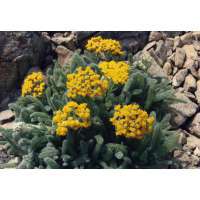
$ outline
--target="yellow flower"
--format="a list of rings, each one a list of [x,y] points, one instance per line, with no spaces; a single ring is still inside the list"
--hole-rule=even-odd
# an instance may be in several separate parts
[[[44,78],[42,72],[34,72],[29,75],[28,75],[24,81],[24,83],[22,87],[22,96],[31,95],[35,97],[40,96],[43,94],[45,87]]]
[[[144,135],[152,131],[153,125],[155,120],[153,116],[149,116],[147,112],[139,108],[139,105],[133,104],[123,106],[119,105],[115,106],[115,110],[114,115],[110,120],[115,127],[117,136],[123,136],[127,138],[132,138],[141,139],[145,136]]]
[[[79,104],[73,101],[70,101],[64,106],[62,110],[57,111],[53,118],[53,121],[57,127],[56,132],[57,135],[60,136],[66,136],[68,132],[69,129],[76,130],[82,128],[86,128],[90,126],[90,110],[87,105],[88,104],[84,103]]]
[[[128,80],[129,70],[129,66],[126,62],[122,61],[116,62],[117,61],[113,61],[107,62],[109,61],[99,62],[99,66],[102,71],[107,78],[112,79],[112,81],[116,84],[123,84]]]
[[[69,74],[67,76],[67,81],[66,85],[67,89],[67,96],[71,98],[76,98],[77,96],[90,97],[94,97],[101,96],[107,91],[108,87],[108,82],[107,80],[99,79],[101,78],[100,75],[99,75],[92,70],[90,66],[85,67],[87,68],[79,67],[75,73]]]
[[[86,45],[86,49],[90,51],[93,51],[97,53],[110,53],[114,55],[122,55],[125,53],[122,50],[121,46],[119,42],[119,41],[111,39],[104,39],[100,36],[96,37],[93,37],[89,40],[88,41]]]

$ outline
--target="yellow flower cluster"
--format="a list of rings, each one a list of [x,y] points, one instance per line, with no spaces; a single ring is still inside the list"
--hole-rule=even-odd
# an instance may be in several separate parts
[[[117,61],[113,61],[107,62],[109,61],[99,62],[99,66],[102,71],[107,78],[112,79],[112,81],[116,84],[123,84],[128,80],[129,70],[129,66],[126,62],[122,61],[116,62]]]
[[[133,104],[123,106],[119,105],[115,106],[115,110],[114,115],[110,120],[115,127],[116,131],[116,135],[127,137],[127,138],[131,138],[142,139],[146,133],[152,131],[153,125],[155,120],[154,117],[148,115],[147,112],[139,108],[139,105]]]
[[[119,41],[111,39],[104,39],[100,36],[96,37],[93,37],[89,40],[88,41],[86,45],[86,49],[90,51],[93,51],[97,53],[110,53],[114,55],[123,55],[124,53],[121,48]]]
[[[40,96],[43,94],[45,87],[44,78],[42,72],[34,72],[29,75],[28,75],[24,81],[24,83],[22,87],[22,96],[31,95],[35,97]]]
[[[94,97],[101,96],[105,93],[108,88],[108,82],[109,81],[100,79],[101,78],[100,75],[99,75],[92,70],[90,66],[85,67],[87,68],[79,67],[75,73],[69,74],[67,76],[67,81],[66,85],[68,90],[67,91],[67,96],[71,98],[76,98],[77,96],[90,97]]]
[[[86,103],[83,103],[79,104],[73,101],[70,101],[64,106],[62,110],[57,111],[54,117],[53,118],[53,122],[57,125],[56,134],[59,136],[66,136],[68,132],[69,129],[76,130],[80,128],[86,128],[90,126],[90,109],[88,108]]]

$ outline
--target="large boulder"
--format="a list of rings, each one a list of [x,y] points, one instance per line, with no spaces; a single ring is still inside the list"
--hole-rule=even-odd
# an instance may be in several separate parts
[[[30,68],[34,66],[46,67],[50,63],[52,59],[51,54],[51,46],[41,37],[39,32],[0,32],[0,101],[6,97],[9,93],[15,89],[20,87],[24,77]],[[0,105],[1,108],[1,102]]]

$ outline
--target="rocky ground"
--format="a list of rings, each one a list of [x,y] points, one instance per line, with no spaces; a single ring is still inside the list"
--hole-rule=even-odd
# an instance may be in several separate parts
[[[7,86],[4,81],[0,81],[0,111],[6,108],[7,103],[11,100],[13,100],[12,95],[18,96],[19,90],[19,86],[13,94],[12,90],[18,81],[21,82],[26,74],[33,70],[40,70],[32,66],[39,66],[43,69],[52,63],[53,58],[58,58],[58,62],[62,65],[69,63],[74,50],[83,46],[88,38],[95,35],[102,35],[120,40],[124,49],[131,51],[134,55],[134,60],[141,58],[147,58],[152,62],[148,72],[155,76],[160,76],[168,78],[175,90],[178,98],[184,100],[185,103],[180,102],[171,106],[173,113],[172,126],[179,129],[180,138],[179,142],[182,147],[174,152],[174,158],[181,163],[182,168],[200,168],[200,79],[200,32],[111,32],[59,32],[55,33],[51,32],[35,33],[29,34],[23,41],[23,37],[28,33],[22,33],[21,40],[15,35],[20,33],[16,32],[11,40],[6,39],[4,42],[4,49],[0,44],[0,58],[4,60],[0,62],[0,75],[5,79],[0,80],[7,80]],[[13,121],[14,117],[11,111],[7,110],[0,113],[0,126],[13,128],[17,125]],[[11,164],[16,161],[16,158],[9,158],[4,150],[4,145],[0,143],[0,163],[6,162],[11,159]],[[36,36],[36,44],[38,40],[41,46],[37,45],[35,47],[33,41]],[[3,41],[0,33],[0,43]],[[23,65],[15,61],[18,59]],[[26,61],[20,61],[24,57]],[[26,59],[27,54],[29,55],[29,59]],[[6,59],[6,55],[11,59]],[[8,34],[5,31],[4,35]],[[22,49],[24,43],[24,49]],[[29,66],[27,69],[25,66]]]

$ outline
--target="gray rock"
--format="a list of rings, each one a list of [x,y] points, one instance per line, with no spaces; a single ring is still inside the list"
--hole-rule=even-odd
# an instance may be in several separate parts
[[[184,45],[187,44],[191,44],[193,40],[193,37],[192,32],[190,32],[185,34],[181,36],[180,37],[181,41]]]
[[[189,137],[187,137],[187,144],[186,145],[188,148],[194,150],[197,146],[200,150],[200,138],[197,137],[192,135],[189,135]]]
[[[200,42],[199,41],[195,41],[194,40],[193,45],[196,51],[200,51]]]
[[[194,94],[190,92],[184,91],[182,92],[190,99],[194,102],[196,102],[196,98]]]
[[[193,36],[195,40],[199,40],[200,38],[200,32],[198,31],[194,31],[193,33],[192,31],[192,36]]]
[[[59,45],[58,47],[57,45],[56,52],[58,56],[58,62],[61,66],[65,66],[71,62],[71,59],[73,55],[73,52],[65,47],[61,45]]]
[[[198,69],[199,65],[198,67],[198,61],[194,61],[194,64],[192,65],[188,68],[191,74],[196,78],[198,78]]]
[[[197,60],[198,59],[198,55],[193,45],[184,45],[183,48],[185,51],[187,60],[188,59]]]
[[[185,60],[186,55],[185,50],[181,48],[177,48],[176,50],[175,57],[175,65],[180,68],[182,68]]]
[[[181,85],[184,81],[187,74],[188,74],[188,70],[186,69],[182,69],[178,71],[173,78],[172,83],[173,86],[177,87]]]
[[[188,74],[185,79],[184,86],[184,90],[190,92],[194,92],[195,91],[197,86],[196,79],[190,74]]]
[[[4,98],[9,95],[12,90],[13,93],[13,89],[17,90],[17,87],[21,86],[23,80],[25,75],[32,66],[47,66],[47,57],[51,52],[51,45],[47,42],[41,36],[39,32],[0,32],[0,102]]]
[[[189,124],[189,129],[191,133],[198,136],[199,138],[200,136],[200,113],[197,113],[193,119],[190,125]]]
[[[143,51],[147,51],[152,48],[156,46],[156,41],[153,41],[149,43],[144,47]]]
[[[160,32],[156,31],[152,31],[149,36],[149,41],[158,41],[164,38],[163,34]]]
[[[154,57],[152,58],[156,61],[158,65],[162,66],[164,64],[164,60],[161,60],[163,59],[159,57],[153,49],[151,49],[147,52],[149,52],[151,57]]]
[[[177,47],[181,47],[182,45],[182,44],[181,40],[179,36],[176,36],[174,39],[174,44],[173,49],[174,51]]]
[[[195,154],[193,155],[200,157],[200,149],[197,147],[196,147],[193,153]]]
[[[175,110],[175,111],[179,113],[184,117],[189,117],[193,116],[196,112],[198,108],[198,106],[194,103],[187,97],[186,98],[185,94],[181,93],[176,93],[175,96],[179,99],[183,101],[184,101],[184,103],[180,102],[182,103],[177,103],[170,105],[171,108]]]
[[[172,66],[170,62],[166,62],[163,67],[163,69],[166,75],[170,75],[172,72]]]
[[[156,77],[162,77],[167,78],[167,76],[164,71],[161,67],[157,62],[154,57],[153,58],[149,51],[141,51],[139,52],[135,55],[133,56],[133,60],[137,60],[136,61],[143,59],[147,59],[151,64],[152,65],[148,68],[148,72],[151,76]]]
[[[63,45],[66,47],[71,50],[75,50],[76,46],[76,39],[77,41],[76,37],[77,37],[75,33],[73,31],[72,33],[64,34],[66,35],[62,34],[54,34],[54,35],[51,39],[52,41],[58,45],[64,44]]]
[[[155,53],[159,58],[161,60],[161,64],[162,64],[166,61],[167,57],[167,52],[168,50],[166,46],[165,47],[165,42],[163,40],[159,40],[157,43],[157,47],[156,48]]]
[[[179,136],[178,143],[181,145],[185,145],[187,143],[187,139],[185,134],[184,131],[180,130],[179,132]]]
[[[194,65],[195,61],[192,59],[186,59],[185,64],[184,62],[183,68],[189,68]]]
[[[171,50],[173,50],[174,43],[174,39],[172,38],[166,38],[165,43],[165,45],[168,51]]]

